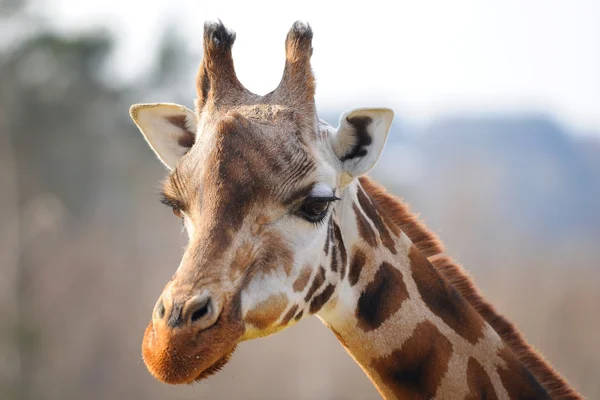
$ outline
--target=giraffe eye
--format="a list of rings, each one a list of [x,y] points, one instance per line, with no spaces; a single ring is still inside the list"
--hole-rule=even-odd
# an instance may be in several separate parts
[[[173,213],[179,218],[181,219],[183,217],[182,210],[184,209],[184,205],[183,204],[180,200],[174,199],[170,197],[163,193],[161,195],[160,201],[165,205],[171,208]]]
[[[310,222],[316,223],[322,220],[326,216],[329,206],[331,202],[338,199],[334,197],[307,197],[301,205],[296,214]]]
[[[182,214],[181,209],[173,207],[172,210],[174,215],[178,217],[178,218],[182,218]]]

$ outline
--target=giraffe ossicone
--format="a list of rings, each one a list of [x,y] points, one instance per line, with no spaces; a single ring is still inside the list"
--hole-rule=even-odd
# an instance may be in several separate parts
[[[313,33],[308,24],[296,22],[285,41],[286,61],[282,80],[275,90],[263,96],[251,93],[236,78],[231,51],[236,36],[220,22],[205,23],[204,56],[198,72],[195,111],[175,104],[140,104],[131,107],[131,116],[154,151],[170,172],[163,189],[162,199],[183,221],[190,240],[178,268],[158,299],[143,339],[142,354],[149,371],[162,382],[177,384],[201,380],[223,367],[240,342],[277,332],[315,314],[331,329],[386,399],[417,398],[459,399],[466,398],[581,398],[522,338],[517,330],[484,301],[460,267],[442,255],[442,245],[399,200],[365,177],[383,150],[394,115],[388,108],[359,108],[343,114],[336,129],[318,118],[314,101],[315,85],[310,63]]]

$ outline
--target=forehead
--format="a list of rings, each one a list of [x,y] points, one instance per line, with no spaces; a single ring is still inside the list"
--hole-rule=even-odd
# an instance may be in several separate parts
[[[188,197],[194,193],[201,192],[211,200],[235,199],[240,202],[252,199],[258,200],[267,198],[284,201],[316,180],[317,156],[312,145],[316,141],[315,123],[293,109],[269,105],[239,107],[218,118],[207,117],[201,122],[196,143],[183,158],[167,182],[166,190],[178,190],[180,197]]]

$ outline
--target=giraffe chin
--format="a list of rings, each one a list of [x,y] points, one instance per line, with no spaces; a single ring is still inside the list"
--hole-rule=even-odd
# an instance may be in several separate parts
[[[231,351],[227,353],[206,369],[199,374],[193,381],[198,382],[209,377],[210,376],[220,371],[230,360],[235,350],[235,346]]]
[[[169,384],[189,384],[202,380],[219,371],[228,362],[236,347],[241,331],[237,330],[226,329],[218,324],[204,331],[197,333],[185,328],[167,329],[163,327],[156,328],[151,322],[145,332],[142,345],[142,353],[143,359],[150,373],[161,382]]]

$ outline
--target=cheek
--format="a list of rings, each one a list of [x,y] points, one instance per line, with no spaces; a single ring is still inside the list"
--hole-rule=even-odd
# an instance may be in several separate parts
[[[242,314],[246,329],[244,340],[250,339],[267,335],[274,333],[282,329],[281,322],[283,316],[293,299],[292,293],[285,288],[286,284],[287,276],[283,271],[265,273],[262,271],[258,271],[244,289],[241,296],[242,306]]]
[[[327,222],[331,216],[327,216],[324,220],[316,224],[308,222],[297,216],[293,215],[289,215],[279,225],[279,234],[297,256],[308,258],[316,253],[315,249],[319,247],[319,243],[323,245],[328,232]],[[329,213],[332,213],[330,208]]]
[[[259,302],[252,308],[248,310],[244,316],[244,320],[246,324],[248,333],[255,332],[255,335],[262,336],[276,332],[283,328],[281,320],[290,302],[288,294],[281,292],[269,295],[267,298]]]
[[[276,240],[274,237],[260,244],[266,257],[265,262],[255,273],[242,292],[242,313],[246,326],[245,340],[271,334],[285,328],[296,314],[303,309],[305,302],[304,298],[309,288],[309,282],[314,271],[318,271],[320,266],[324,261],[324,245],[328,229],[324,226],[318,228],[310,226],[299,227],[294,225],[308,225],[306,224],[289,224],[286,230],[281,226]]]

